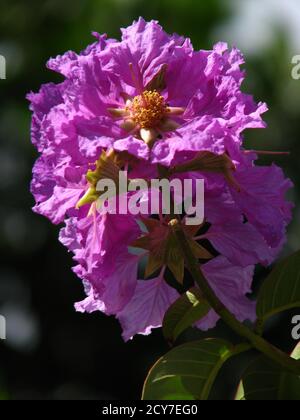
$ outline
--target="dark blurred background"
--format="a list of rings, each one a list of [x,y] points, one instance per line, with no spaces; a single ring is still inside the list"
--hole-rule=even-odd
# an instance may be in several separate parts
[[[145,18],[159,20],[166,30],[191,37],[195,48],[211,48],[214,42],[222,40],[240,47],[246,56],[248,76],[244,89],[269,104],[270,110],[266,117],[269,126],[267,130],[249,132],[246,136],[248,148],[264,150],[283,150],[291,152],[291,156],[277,157],[276,161],[295,182],[295,190],[290,194],[296,205],[293,222],[289,229],[289,240],[283,253],[290,253],[300,248],[300,217],[299,208],[300,178],[299,164],[300,144],[300,81],[291,79],[292,57],[300,52],[300,9],[298,0],[230,0],[151,0],[0,0],[0,54],[7,58],[7,79],[0,82],[0,313],[7,317],[7,341],[0,341],[0,399],[139,399],[144,378],[148,368],[168,349],[159,330],[149,337],[138,337],[125,345],[121,338],[121,331],[117,321],[100,314],[84,315],[75,313],[73,303],[84,298],[81,283],[71,271],[72,258],[57,240],[58,230],[45,219],[32,213],[33,200],[29,192],[32,165],[37,155],[30,142],[30,115],[25,95],[31,90],[36,91],[42,83],[61,80],[58,76],[44,68],[48,58],[70,49],[79,51],[92,42],[91,31],[106,32],[110,37],[119,37],[119,28],[126,26],[141,15]],[[274,343],[286,350],[292,349],[291,330],[291,313],[272,320],[266,334]],[[224,399],[234,389],[243,360],[236,360],[220,377],[213,394],[213,398]],[[221,322],[209,336],[219,335],[236,340]],[[196,339],[204,335],[191,329],[182,339]],[[255,283],[255,288],[267,272],[258,268]],[[273,157],[265,157],[260,163],[271,164]]]

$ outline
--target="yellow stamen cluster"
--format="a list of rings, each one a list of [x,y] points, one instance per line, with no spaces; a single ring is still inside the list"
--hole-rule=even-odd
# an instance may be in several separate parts
[[[108,108],[108,113],[118,120],[124,119],[120,124],[121,128],[142,140],[151,148],[155,142],[162,133],[177,130],[181,124],[171,118],[174,117],[179,117],[184,114],[185,109],[180,107],[171,107],[166,104],[163,96],[156,89],[150,90],[145,90],[140,95],[133,97],[128,97],[124,108]]]
[[[157,126],[165,117],[167,113],[167,106],[164,99],[158,92],[154,90],[155,91],[144,91],[142,95],[134,97],[130,105],[126,109],[130,114],[132,119],[140,128],[145,129],[149,129]]]

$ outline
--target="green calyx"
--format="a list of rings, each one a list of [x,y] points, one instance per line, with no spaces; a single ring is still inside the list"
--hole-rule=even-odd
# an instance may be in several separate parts
[[[78,209],[85,205],[94,203],[101,195],[101,192],[97,190],[97,185],[100,180],[105,179],[110,179],[116,182],[117,185],[119,174],[119,167],[116,163],[116,157],[114,152],[107,153],[103,151],[96,163],[96,168],[93,170],[88,170],[86,175],[86,179],[89,183],[89,187],[84,196],[80,199],[76,205],[77,210]]]

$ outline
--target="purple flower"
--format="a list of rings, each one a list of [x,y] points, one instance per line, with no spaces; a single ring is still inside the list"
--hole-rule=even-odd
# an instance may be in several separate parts
[[[48,67],[62,74],[67,79],[59,85],[49,84],[42,87],[39,93],[28,95],[33,113],[32,128],[32,140],[43,156],[42,163],[37,163],[32,189],[37,201],[36,211],[47,216],[56,223],[61,222],[78,198],[78,190],[74,191],[71,179],[69,188],[66,171],[80,167],[81,172],[87,171],[86,166],[95,162],[103,150],[113,149],[117,152],[124,152],[144,161],[146,165],[157,163],[169,166],[176,162],[176,158],[183,159],[204,150],[219,154],[225,153],[237,143],[241,144],[240,134],[245,128],[265,126],[259,115],[267,109],[263,104],[256,105],[251,97],[242,93],[240,87],[245,73],[238,68],[244,62],[240,52],[234,49],[230,51],[225,44],[217,44],[212,51],[194,51],[190,41],[174,35],[168,36],[156,22],[146,23],[142,18],[130,27],[122,31],[122,41],[118,42],[96,34],[97,41],[79,55],[72,51],[49,61]],[[65,200],[61,215],[53,216],[50,208],[57,207],[57,194],[53,185],[69,189],[69,198]],[[37,193],[36,184],[49,193],[43,196]],[[52,179],[44,177],[45,172],[52,174]],[[54,194],[54,200],[48,200]],[[42,175],[39,169],[42,164]]]
[[[77,241],[80,236],[76,220],[69,219],[67,226],[61,233],[61,241],[75,254],[74,259],[80,264],[73,269],[84,281],[87,297],[84,301],[76,305],[76,309],[81,312],[93,312],[98,310],[109,315],[116,315],[122,325],[124,339],[128,340],[135,334],[149,334],[152,328],[161,326],[164,314],[168,308],[180,295],[165,282],[165,268],[169,268],[179,283],[183,282],[183,273],[184,261],[175,245],[170,227],[163,222],[152,219],[142,219],[148,231],[141,230],[130,216],[105,215],[107,216],[98,216],[101,220],[85,233],[85,242]],[[248,319],[253,320],[255,316],[255,304],[244,295],[250,293],[254,267],[265,254],[267,259],[271,250],[255,230],[242,223],[238,229],[233,224],[231,229],[225,224],[217,227],[200,236],[196,235],[200,227],[186,228],[186,233],[195,255],[202,260],[206,258],[208,262],[202,265],[203,272],[221,300],[240,320]],[[212,311],[198,326],[205,329],[213,327],[219,318]],[[206,248],[208,239],[213,246],[215,237],[218,249],[225,255],[215,258]],[[138,277],[138,267],[147,255],[147,264],[145,269],[144,278]],[[242,235],[248,234],[252,239],[246,242]],[[97,229],[98,241],[95,245],[95,229]],[[111,238],[113,242],[103,240],[106,235]],[[158,277],[152,277],[157,271],[161,272]],[[140,249],[139,253],[133,253],[132,249]],[[258,240],[253,251],[253,240]]]
[[[254,319],[254,303],[245,296],[250,292],[255,264],[270,265],[284,245],[286,228],[291,218],[291,204],[284,198],[291,185],[277,166],[266,167],[254,165],[259,155],[244,149],[243,134],[245,129],[266,127],[260,116],[268,109],[264,103],[256,104],[252,97],[242,92],[241,87],[245,74],[240,68],[245,61],[238,50],[220,42],[210,51],[195,51],[189,39],[166,34],[156,21],[146,22],[141,18],[127,29],[123,29],[121,41],[109,39],[104,35],[94,34],[97,41],[79,54],[70,51],[48,62],[48,67],[64,76],[63,83],[43,85],[38,93],[28,95],[32,112],[32,141],[40,155],[34,167],[31,189],[36,201],[34,211],[47,217],[55,224],[65,223],[59,238],[74,256],[74,272],[82,280],[87,297],[83,302],[76,304],[76,310],[91,312],[98,310],[116,317],[121,323],[125,341],[137,334],[149,334],[152,328],[159,327],[169,306],[180,294],[165,281],[169,275],[183,288],[185,263],[168,223],[171,218],[160,215],[159,220],[151,216],[108,214],[99,206],[98,182],[106,178],[116,181],[120,171],[127,170],[129,179],[141,178],[150,181],[165,172],[169,178],[205,180],[205,222],[200,226],[184,228],[188,241],[205,275],[218,297],[239,320]],[[204,329],[214,326],[218,318],[212,310],[197,326]],[[150,190],[144,193],[143,200],[148,202]]]

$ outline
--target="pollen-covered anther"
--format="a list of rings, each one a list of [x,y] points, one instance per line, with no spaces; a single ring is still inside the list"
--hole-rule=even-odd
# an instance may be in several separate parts
[[[164,118],[167,113],[167,106],[163,97],[156,91],[144,91],[142,95],[134,97],[131,104],[127,106],[126,110],[127,109],[131,115],[132,118],[141,129],[148,129],[156,127]]]

